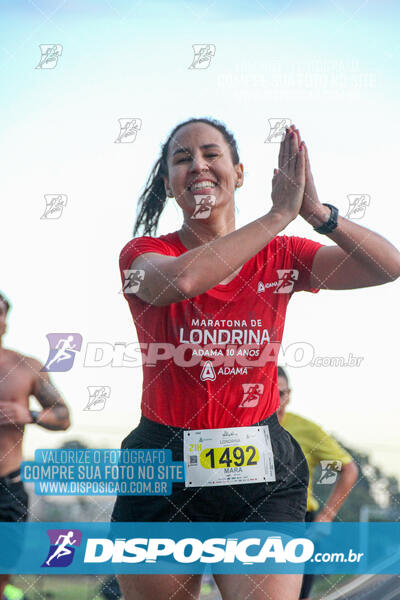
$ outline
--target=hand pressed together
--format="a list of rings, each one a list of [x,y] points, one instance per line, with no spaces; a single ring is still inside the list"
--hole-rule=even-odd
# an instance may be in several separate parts
[[[272,199],[273,205],[272,212],[279,214],[293,220],[299,213],[303,200],[305,185],[305,156],[302,146],[299,146],[299,139],[294,131],[287,129],[285,136],[281,143],[279,155],[279,168],[274,170],[274,174],[272,182]]]
[[[289,212],[293,220],[299,214],[306,220],[312,224],[320,224],[328,219],[330,212],[328,208],[322,205],[319,200],[311,170],[308,150],[305,143],[301,138],[299,130],[293,124],[287,130],[284,138],[281,143],[279,158],[279,169],[275,169],[272,184],[273,211],[280,212]],[[296,188],[298,193],[294,193]]]

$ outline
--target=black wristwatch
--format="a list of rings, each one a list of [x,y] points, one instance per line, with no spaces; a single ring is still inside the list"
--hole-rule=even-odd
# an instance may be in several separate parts
[[[314,227],[315,231],[321,234],[328,234],[332,232],[337,227],[338,223],[338,216],[339,212],[337,208],[333,205],[326,203],[322,204],[330,208],[331,212],[330,216],[327,222],[322,225],[323,226],[318,227]]]
[[[29,410],[31,411],[29,411],[32,418],[32,423],[34,424],[38,422],[39,414],[40,414],[39,411]]]

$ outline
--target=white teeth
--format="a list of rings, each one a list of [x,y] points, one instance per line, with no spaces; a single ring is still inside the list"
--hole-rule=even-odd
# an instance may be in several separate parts
[[[216,186],[217,185],[213,182],[209,181],[204,181],[197,183],[193,184],[190,188],[193,192],[193,190],[208,188],[212,188]]]

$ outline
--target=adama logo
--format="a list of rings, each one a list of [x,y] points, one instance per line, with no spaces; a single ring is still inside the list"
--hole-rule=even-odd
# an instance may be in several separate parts
[[[214,381],[215,381],[216,377],[215,371],[212,362],[208,360],[209,361],[206,361],[200,375],[200,379],[203,381],[207,380]]]
[[[265,292],[265,290],[269,288],[278,286],[278,282],[268,282],[264,283],[261,281],[259,281],[257,289],[257,293]]]

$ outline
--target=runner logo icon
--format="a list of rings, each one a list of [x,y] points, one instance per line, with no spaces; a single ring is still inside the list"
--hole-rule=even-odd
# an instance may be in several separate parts
[[[62,53],[63,47],[61,44],[40,44],[39,47],[40,47],[41,57],[36,69],[52,69],[56,67],[58,63],[58,60]]]
[[[67,204],[67,196],[64,194],[46,194],[44,195],[46,206],[43,214],[40,219],[58,219],[61,217],[63,210]]]
[[[193,219],[203,219],[208,218],[211,212],[212,207],[216,205],[216,197],[212,195],[198,195],[194,196],[196,204],[195,210],[191,217]]]
[[[295,269],[278,269],[277,272],[279,280],[276,288],[273,293],[285,294],[283,293],[291,293],[293,290],[294,284],[298,279],[299,275],[299,271]]]
[[[349,204],[348,211],[345,217],[351,219],[361,219],[365,216],[366,209],[370,204],[370,195],[366,194],[348,194],[348,200]]]
[[[50,546],[47,557],[41,567],[66,567],[71,564],[75,553],[75,548],[80,546],[82,538],[82,532],[77,529],[67,530],[69,529],[52,529],[47,531],[50,542]]]
[[[139,118],[121,118],[118,119],[120,130],[117,138],[114,143],[132,143],[136,140],[137,132],[141,129],[142,125],[142,120]]]
[[[51,333],[46,335],[50,346],[49,355],[45,364],[41,371],[56,372],[64,372],[70,370],[73,365],[75,357],[75,353],[81,351],[82,341],[82,336],[78,333]]]
[[[145,271],[141,269],[129,269],[123,271],[124,275],[124,281],[123,288],[119,293],[133,294],[137,293],[140,287],[141,282],[144,281]]]
[[[284,137],[286,128],[290,127],[291,121],[289,118],[272,118],[268,119],[269,127],[269,132],[267,137],[264,143],[280,143]]]
[[[213,44],[193,44],[192,46],[194,53],[193,61],[189,67],[189,69],[206,69],[210,66],[211,59],[215,54],[216,50],[216,46]]]
[[[320,478],[317,482],[317,484],[326,484],[326,485],[335,483],[337,477],[341,470],[342,465],[341,461],[337,460],[320,460],[321,470],[321,474]]]
[[[82,410],[89,411],[100,411],[104,409],[106,401],[110,396],[111,390],[110,386],[87,386],[89,393],[89,399],[84,409]]]
[[[246,384],[242,384],[243,392],[243,396],[242,401],[239,407],[253,407],[257,406],[262,395],[264,391],[264,385],[257,383],[250,383]]]

